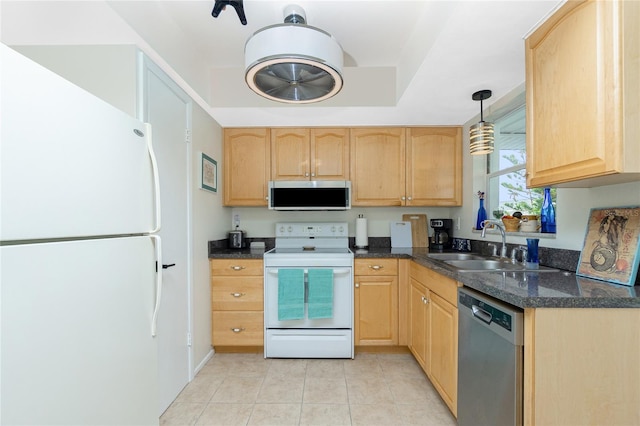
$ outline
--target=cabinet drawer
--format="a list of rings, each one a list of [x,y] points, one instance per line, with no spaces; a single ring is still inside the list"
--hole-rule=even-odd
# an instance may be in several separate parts
[[[253,276],[263,276],[263,261],[258,259],[210,259],[210,268],[211,276],[232,276],[236,275]]]
[[[214,276],[211,280],[212,285],[211,289],[212,295],[212,310],[224,310],[263,311],[263,277],[225,276]]]
[[[356,259],[354,262],[354,275],[377,275],[381,276],[398,275],[398,263],[397,259],[375,259]]]
[[[212,341],[214,346],[259,346],[263,345],[264,328],[263,325],[263,311],[219,311],[217,312],[212,312]]]
[[[431,291],[437,294],[455,307],[457,307],[457,296],[458,282],[451,278],[447,277],[414,262],[411,262],[410,273],[411,278],[416,280],[425,286]]]

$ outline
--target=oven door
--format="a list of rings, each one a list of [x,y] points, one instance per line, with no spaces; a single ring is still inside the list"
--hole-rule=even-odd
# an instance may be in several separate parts
[[[316,267],[312,269],[333,269],[333,318],[309,319],[307,315],[308,307],[306,300],[307,291],[305,291],[305,314],[303,319],[282,321],[278,320],[278,267],[265,267],[265,328],[294,329],[333,329],[340,328],[351,329],[353,322],[353,273],[351,267],[328,268],[324,267]],[[300,268],[305,270],[305,289],[307,289],[306,279],[308,268]]]

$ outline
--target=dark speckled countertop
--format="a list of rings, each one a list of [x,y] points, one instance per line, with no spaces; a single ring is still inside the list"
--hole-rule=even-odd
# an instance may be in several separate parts
[[[521,308],[640,308],[640,286],[632,287],[612,284],[577,276],[572,272],[567,271],[551,272],[460,272],[443,262],[428,257],[429,250],[425,248],[397,248],[384,247],[365,250],[354,249],[354,258],[403,258],[412,260],[460,282],[465,286]],[[262,259],[265,250],[252,250],[248,249],[236,250],[209,247],[209,258],[229,258]]]

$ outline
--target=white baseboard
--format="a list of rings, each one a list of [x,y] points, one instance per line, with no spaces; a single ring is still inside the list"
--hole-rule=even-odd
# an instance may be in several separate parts
[[[203,359],[196,367],[194,371],[194,378],[198,373],[206,364],[213,356],[215,352],[213,348],[212,348]]]

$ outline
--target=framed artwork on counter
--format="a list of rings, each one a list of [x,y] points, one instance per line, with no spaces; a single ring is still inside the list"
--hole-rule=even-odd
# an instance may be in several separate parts
[[[584,243],[576,273],[577,275],[629,286],[634,286],[637,275],[640,259],[640,206],[628,207],[595,208],[590,211]]]

